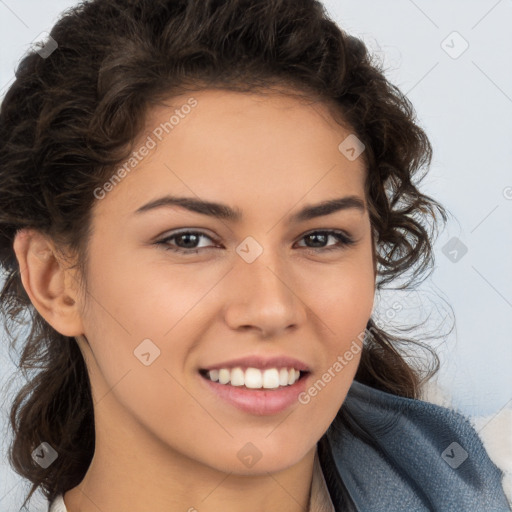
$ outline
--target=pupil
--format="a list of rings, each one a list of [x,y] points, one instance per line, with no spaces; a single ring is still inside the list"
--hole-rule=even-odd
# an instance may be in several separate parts
[[[197,239],[197,235],[193,234],[182,234],[184,235],[180,235],[180,237],[183,241],[184,238],[196,237]],[[187,248],[191,248],[195,247],[194,241],[193,243],[192,241],[192,245],[189,247],[185,241],[185,246],[186,244]],[[190,239],[189,242],[190,244]],[[196,241],[197,243],[197,240]]]
[[[324,234],[312,234],[307,237],[311,239],[317,239],[318,241],[318,238],[324,239],[323,241],[325,242],[326,235]],[[320,243],[320,246],[323,245],[321,241]]]

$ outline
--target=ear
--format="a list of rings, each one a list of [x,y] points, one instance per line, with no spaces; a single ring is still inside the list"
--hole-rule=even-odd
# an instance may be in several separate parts
[[[13,247],[19,264],[22,283],[33,305],[45,320],[58,332],[66,336],[80,336],[83,332],[83,326],[78,307],[78,283],[71,270],[67,269],[58,254],[53,243],[43,234],[33,229],[22,229],[16,233]]]

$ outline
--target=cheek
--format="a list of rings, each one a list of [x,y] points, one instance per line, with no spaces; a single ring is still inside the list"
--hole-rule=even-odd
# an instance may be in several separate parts
[[[91,312],[88,318],[89,326],[102,325],[100,335],[105,336],[110,335],[122,336],[133,344],[147,338],[166,341],[172,334],[172,330],[184,319],[193,315],[195,306],[215,283],[219,276],[206,273],[199,278],[193,275],[185,266],[173,265],[163,257],[150,261],[136,254],[127,255],[120,251],[116,252],[115,243],[107,248],[106,243],[102,250],[96,249],[87,298]],[[143,256],[148,253],[140,251]],[[109,257],[104,257],[108,251]]]
[[[118,258],[119,266],[107,261],[94,272],[86,295],[87,313],[84,319],[85,334],[90,343],[90,356],[88,365],[96,374],[97,398],[114,389],[113,395],[137,416],[146,407],[164,397],[170,410],[188,403],[190,395],[181,396],[182,389],[177,381],[182,382],[181,376],[187,361],[187,355],[191,348],[191,340],[200,339],[204,323],[196,317],[208,301],[207,293],[216,283],[218,276],[205,273],[204,278],[191,277],[190,273],[155,264],[139,264]],[[159,410],[155,404],[155,412]]]
[[[372,312],[375,292],[372,260],[370,256],[364,265],[356,261],[343,267],[343,271],[337,272],[331,271],[326,275],[315,281],[317,293],[313,294],[309,293],[310,303],[318,315],[318,328],[323,333],[321,342],[324,348],[324,355],[321,366],[299,400],[303,406],[309,408],[312,416],[324,418],[327,423],[333,420],[342,404],[354,379],[361,357],[362,347],[368,321]]]
[[[371,316],[374,302],[374,287],[373,274],[355,272],[338,284],[338,291],[331,299],[328,320],[334,332],[329,338],[329,347],[327,351],[330,359],[326,362],[326,370],[328,374],[324,374],[325,380],[340,381],[352,381],[360,361],[362,348],[368,322]]]
[[[327,326],[331,326],[331,330],[339,334],[365,327],[373,308],[375,290],[373,268],[369,260],[368,265],[361,265],[356,262],[348,262],[338,269],[323,269],[315,273],[314,286],[309,285],[305,291],[308,302],[315,308],[315,312],[324,320]]]

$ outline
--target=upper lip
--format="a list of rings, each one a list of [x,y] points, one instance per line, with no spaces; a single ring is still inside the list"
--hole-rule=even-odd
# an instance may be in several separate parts
[[[267,357],[259,355],[253,355],[222,362],[203,368],[203,370],[207,370],[220,369],[224,368],[229,369],[237,367],[255,368],[264,370],[270,368],[292,368],[303,371],[309,371],[308,365],[298,359],[286,356],[279,356]]]

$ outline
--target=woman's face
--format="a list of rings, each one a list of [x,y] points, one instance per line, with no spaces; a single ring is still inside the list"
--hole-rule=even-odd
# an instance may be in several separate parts
[[[134,443],[157,446],[178,459],[237,474],[261,474],[291,467],[308,453],[330,425],[347,394],[359,363],[361,338],[372,311],[375,281],[370,223],[364,193],[365,168],[351,134],[333,121],[324,105],[309,106],[282,94],[262,95],[208,90],[174,99],[171,107],[158,107],[149,114],[145,131],[135,149],[138,155],[99,192],[93,213],[93,230],[89,248],[88,279],[81,321],[86,339],[78,338],[91,376],[97,424],[135,434]],[[210,381],[203,370],[221,370],[218,379],[243,379],[250,387]],[[294,376],[284,370],[302,365],[308,372],[291,386],[283,383]],[[189,208],[164,201],[168,197],[189,199],[197,205]],[[322,203],[350,197],[336,208],[311,208]],[[269,389],[253,388],[261,377]],[[198,206],[202,202],[215,203],[223,207]],[[161,199],[158,207],[145,206]],[[239,212],[237,218],[226,213]]]

